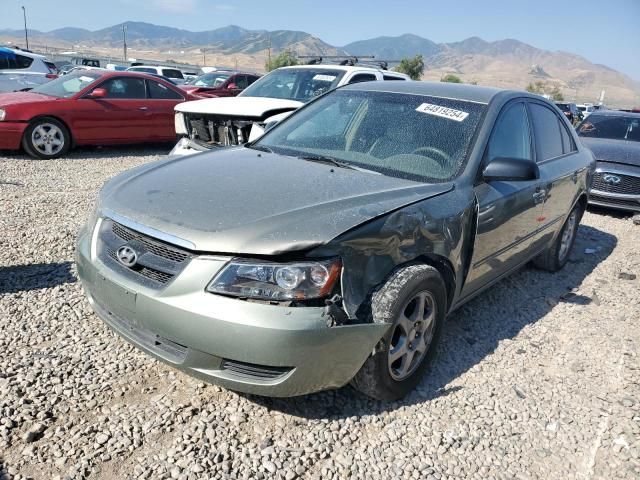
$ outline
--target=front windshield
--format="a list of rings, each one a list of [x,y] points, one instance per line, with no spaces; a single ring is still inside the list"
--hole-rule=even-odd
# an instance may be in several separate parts
[[[82,90],[98,79],[101,75],[85,70],[74,72],[41,85],[31,90],[33,92],[54,97],[63,98],[69,98]]]
[[[259,97],[266,97],[295,100],[305,102],[334,88],[338,85],[345,72],[337,69],[317,68],[282,68],[274,71],[256,81],[242,92],[240,96]]]
[[[582,137],[599,138],[631,141],[640,142],[640,116],[610,115],[605,115],[593,113],[578,126],[578,135]]]
[[[190,83],[195,86],[202,87],[216,88],[222,85],[229,78],[230,74],[216,73],[207,73],[209,74],[201,75],[194,80]]]
[[[441,98],[397,93],[338,90],[312,103],[275,127],[253,145],[279,154],[314,158],[318,160],[329,158],[353,167],[371,170],[385,175],[419,181],[436,182],[448,181],[458,175],[466,161],[472,139],[487,106],[480,104]]]

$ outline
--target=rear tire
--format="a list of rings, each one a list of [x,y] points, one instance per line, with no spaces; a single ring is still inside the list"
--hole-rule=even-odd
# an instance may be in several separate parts
[[[539,268],[552,272],[558,271],[564,267],[568,260],[575,241],[579,224],[584,213],[584,208],[579,202],[570,213],[555,241],[550,247],[533,260],[534,265]]]
[[[371,302],[372,317],[375,323],[388,323],[392,325],[352,381],[352,385],[361,392],[373,398],[384,401],[393,401],[404,397],[418,385],[434,356],[446,314],[446,289],[443,279],[436,269],[427,265],[411,265],[401,268],[393,273],[384,285],[373,294]]]
[[[44,117],[33,121],[25,131],[22,141],[22,145],[25,151],[32,157],[38,159],[51,159],[59,157],[65,154],[69,151],[71,144],[71,140],[69,132],[66,126],[57,119],[49,117]]]

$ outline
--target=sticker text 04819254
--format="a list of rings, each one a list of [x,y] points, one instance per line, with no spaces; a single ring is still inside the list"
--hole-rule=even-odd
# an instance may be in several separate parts
[[[423,113],[453,120],[458,122],[462,122],[468,117],[469,113],[437,105],[426,103],[424,103],[416,108],[416,111]]]

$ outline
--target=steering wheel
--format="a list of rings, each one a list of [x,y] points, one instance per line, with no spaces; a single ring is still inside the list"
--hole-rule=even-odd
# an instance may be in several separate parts
[[[452,161],[451,156],[439,149],[434,147],[427,146],[415,149],[411,154],[418,154],[429,158],[434,160],[443,167],[446,168],[451,165]],[[428,155],[433,154],[434,156]]]

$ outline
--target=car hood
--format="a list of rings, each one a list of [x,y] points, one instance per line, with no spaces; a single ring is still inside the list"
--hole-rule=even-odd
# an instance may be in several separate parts
[[[304,104],[301,102],[284,99],[257,97],[245,97],[240,96],[234,97],[213,98],[182,103],[176,106],[175,110],[179,112],[194,113],[198,113],[236,117],[248,117],[258,119],[263,119],[268,113],[269,115],[297,109]]]
[[[39,103],[40,102],[49,102],[57,99],[54,97],[44,95],[30,92],[11,92],[9,93],[4,93],[0,94],[0,107],[6,107],[14,105]]]
[[[196,251],[239,254],[274,255],[289,251],[304,250],[325,244],[341,234],[364,222],[411,203],[453,190],[452,183],[427,184],[302,160],[292,157],[263,153],[248,148],[240,147],[221,151],[169,159],[139,167],[112,179],[102,190],[100,201],[102,215],[165,238],[169,235],[179,244]]]
[[[640,142],[621,140],[615,140],[584,137],[579,137],[583,144],[592,151],[597,161],[602,161],[632,165],[636,166],[640,166]]]

